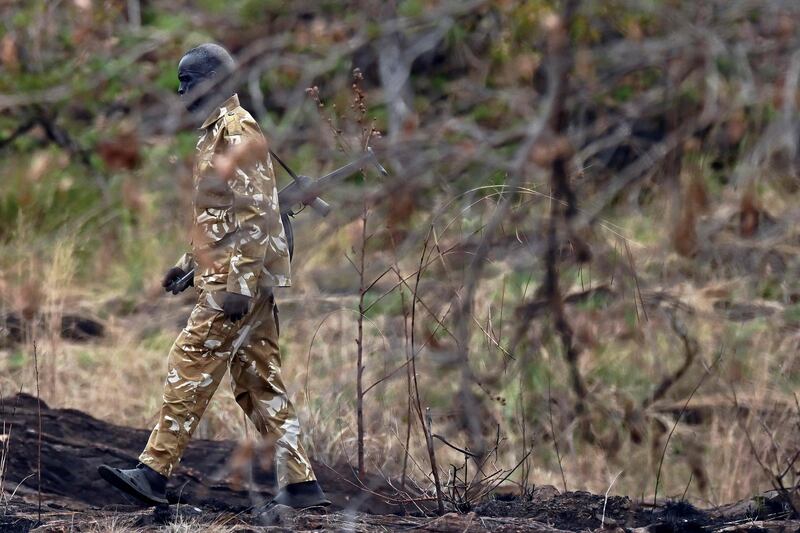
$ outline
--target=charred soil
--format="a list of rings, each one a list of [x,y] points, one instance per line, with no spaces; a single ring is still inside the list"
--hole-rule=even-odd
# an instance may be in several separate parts
[[[190,528],[230,531],[372,530],[475,531],[581,531],[608,528],[619,530],[676,531],[742,530],[755,531],[800,531],[790,497],[772,493],[717,509],[700,510],[682,502],[638,503],[626,497],[596,495],[585,492],[560,492],[552,487],[538,487],[524,497],[496,495],[465,513],[450,513],[440,517],[425,516],[425,497],[418,502],[402,501],[388,479],[374,475],[358,481],[348,465],[315,464],[315,469],[333,505],[327,512],[274,509],[265,513],[254,512],[274,494],[274,473],[260,463],[244,473],[234,465],[242,452],[234,441],[193,440],[179,468],[170,480],[169,499],[174,504],[160,508],[143,508],[105,484],[96,473],[98,465],[131,466],[149,432],[107,423],[76,410],[51,408],[30,396],[22,394],[1,400],[0,424],[4,429],[5,466],[2,477],[3,498],[0,502],[0,531],[93,531],[119,528],[150,530],[178,521]]]

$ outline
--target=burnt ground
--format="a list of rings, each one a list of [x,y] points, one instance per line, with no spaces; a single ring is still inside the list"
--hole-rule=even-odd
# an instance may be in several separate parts
[[[403,502],[387,480],[374,475],[359,482],[348,465],[313,465],[333,505],[327,512],[294,512],[285,508],[259,514],[251,511],[274,494],[274,473],[264,467],[237,473],[235,466],[244,453],[233,441],[193,440],[170,482],[170,506],[153,509],[140,507],[97,477],[96,468],[101,464],[128,467],[133,465],[150,432],[111,424],[75,410],[49,408],[35,398],[22,394],[0,401],[0,438],[6,466],[0,479],[0,531],[95,531],[127,527],[149,529],[176,521],[198,531],[216,527],[222,531],[298,531],[305,530],[398,531],[584,531],[602,528],[619,531],[643,528],[639,531],[800,531],[800,522],[792,512],[790,500],[774,492],[718,509],[700,510],[682,502],[661,502],[656,506],[639,504],[626,497],[605,497],[584,492],[559,493],[554,487],[539,487],[526,498],[498,495],[475,506],[469,513],[450,513],[440,517],[421,513],[430,507],[423,494],[416,503]],[[38,468],[41,447],[41,515],[39,509]]]

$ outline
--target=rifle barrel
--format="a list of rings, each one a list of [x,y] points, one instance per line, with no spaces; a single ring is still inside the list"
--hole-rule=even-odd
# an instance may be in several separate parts
[[[383,175],[388,175],[387,171],[381,166],[371,149],[367,148],[365,152],[355,160],[321,177],[314,182],[313,187],[324,186],[326,182],[331,181],[350,176],[362,167],[366,162],[371,161]]]

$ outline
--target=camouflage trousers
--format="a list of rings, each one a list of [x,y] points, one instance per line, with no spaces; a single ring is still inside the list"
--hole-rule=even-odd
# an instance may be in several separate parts
[[[274,444],[278,483],[281,488],[288,484],[315,480],[312,467],[300,439],[299,422],[281,379],[281,363],[278,341],[277,309],[270,289],[255,297],[250,312],[241,320],[233,324],[223,316],[219,292],[201,290],[198,302],[192,312],[185,327],[173,345],[168,357],[168,373],[164,385],[163,402],[158,421],[139,460],[167,477],[179,461],[212,396],[229,367],[235,399],[263,437]]]

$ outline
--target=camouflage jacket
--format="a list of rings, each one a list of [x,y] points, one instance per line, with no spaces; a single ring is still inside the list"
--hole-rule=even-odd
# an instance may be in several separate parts
[[[251,115],[239,105],[238,95],[234,94],[206,119],[201,127],[202,133],[197,144],[197,153],[193,176],[193,207],[192,252],[183,256],[176,265],[187,271],[195,266],[195,287],[211,291],[221,290],[253,297],[259,287],[287,286],[291,284],[289,254],[284,227],[281,221],[274,169],[260,128]],[[259,150],[255,157],[244,158],[232,156],[238,145],[252,146]]]

